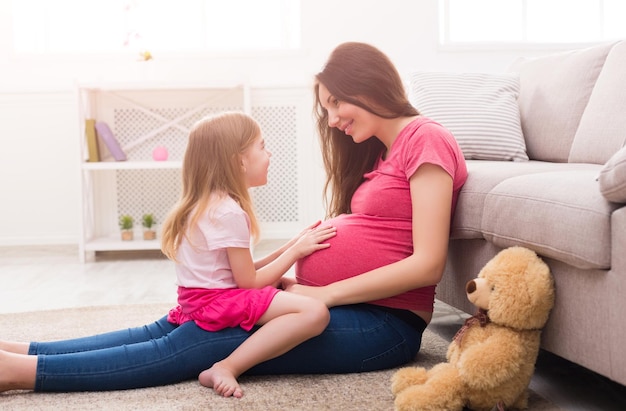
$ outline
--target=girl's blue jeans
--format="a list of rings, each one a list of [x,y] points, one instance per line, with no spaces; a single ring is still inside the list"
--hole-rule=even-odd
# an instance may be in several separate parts
[[[31,342],[29,354],[38,356],[35,391],[99,391],[137,388],[170,384],[197,378],[200,372],[226,357],[251,334],[239,328],[230,328],[215,332],[208,332],[189,322],[176,326],[167,322],[164,317],[150,325],[71,340],[45,343]],[[423,331],[426,326],[413,327],[398,317],[372,305],[361,304],[331,308],[331,322],[322,334],[307,341],[283,355],[255,366],[245,374],[251,375],[339,373],[363,372],[395,367],[413,360],[419,350]]]

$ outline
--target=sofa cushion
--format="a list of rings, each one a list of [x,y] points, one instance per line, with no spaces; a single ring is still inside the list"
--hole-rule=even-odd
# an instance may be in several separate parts
[[[594,87],[576,133],[569,156],[569,162],[585,162],[599,164],[604,164],[617,151],[623,146],[626,139],[626,40],[614,45],[608,55]]]
[[[527,152],[530,159],[560,162],[567,162],[574,137],[584,110],[606,57],[613,44],[604,44],[599,46],[532,59],[521,58],[515,61],[508,70],[519,73],[521,89],[518,101],[522,128],[525,139]]]
[[[617,203],[626,203],[626,146],[614,154],[601,169],[598,179],[599,183],[599,187],[602,194],[609,201]]]
[[[533,249],[543,256],[550,257],[582,269],[609,269],[611,262],[611,214],[618,206],[607,201],[600,193],[596,179],[600,166],[588,164],[586,169],[546,172],[509,178],[496,186],[486,197],[482,223],[483,235],[489,241],[500,247],[519,245]]]
[[[486,196],[493,188],[506,179],[517,176],[550,171],[585,169],[589,165],[576,164],[541,162],[537,161],[521,162],[487,161],[479,160],[467,160],[468,177],[459,195],[455,215],[452,222],[451,239],[470,239],[483,238],[482,224],[485,200]]]
[[[466,159],[528,161],[521,129],[517,99],[519,92],[519,81],[516,75],[506,74],[423,72],[411,73],[409,90],[412,104],[424,115],[440,123],[450,130],[458,141]]]

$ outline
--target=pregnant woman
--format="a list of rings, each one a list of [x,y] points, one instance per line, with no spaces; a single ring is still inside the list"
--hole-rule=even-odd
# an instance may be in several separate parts
[[[255,366],[246,374],[329,373],[352,373],[396,367],[413,360],[420,348],[422,333],[432,317],[435,286],[439,282],[445,265],[451,220],[459,191],[468,176],[464,158],[452,134],[439,124],[421,115],[408,101],[401,78],[389,58],[378,49],[364,43],[343,43],[336,48],[315,80],[317,125],[327,177],[328,215],[327,225],[337,227],[336,236],[328,240],[331,246],[302,259],[296,263],[297,280],[282,280],[285,291],[318,299],[330,307],[330,323],[322,333],[278,357]],[[226,357],[256,330],[229,328],[214,332],[204,330],[191,321],[175,326],[164,317],[154,323],[141,327],[73,340],[47,343],[0,342],[0,390],[27,389],[38,391],[85,391],[125,389],[170,384],[199,377],[200,372]]]

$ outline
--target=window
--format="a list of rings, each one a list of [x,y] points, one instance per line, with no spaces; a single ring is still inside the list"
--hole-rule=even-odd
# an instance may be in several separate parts
[[[440,0],[441,31],[440,35],[441,43],[450,45],[519,43],[524,44],[558,44],[589,43],[613,40],[626,37],[626,27],[622,18],[626,15],[626,2],[622,0]]]
[[[147,51],[153,52],[179,52],[287,50],[296,49],[300,47],[300,9],[299,0],[67,0],[12,0],[13,22],[13,42],[16,53],[107,53]]]

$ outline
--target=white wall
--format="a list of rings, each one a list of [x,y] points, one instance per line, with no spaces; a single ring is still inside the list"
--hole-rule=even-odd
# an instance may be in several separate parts
[[[501,72],[520,54],[529,56],[531,52],[509,51],[446,51],[438,47],[438,8],[436,0],[389,0],[382,2],[375,0],[302,0],[303,28],[303,50],[295,53],[266,55],[255,58],[187,58],[157,55],[148,65],[131,60],[114,62],[101,58],[84,61],[70,58],[64,61],[51,61],[14,56],[10,50],[10,0],[0,0],[0,188],[1,192],[0,245],[63,243],[77,243],[79,228],[78,116],[74,88],[75,81],[106,80],[138,80],[143,75],[154,81],[205,81],[218,82],[225,79],[247,79],[253,87],[293,86],[310,84],[312,76],[321,68],[330,51],[338,44],[345,41],[365,41],[379,47],[389,55],[403,74],[416,70],[477,71]]]

